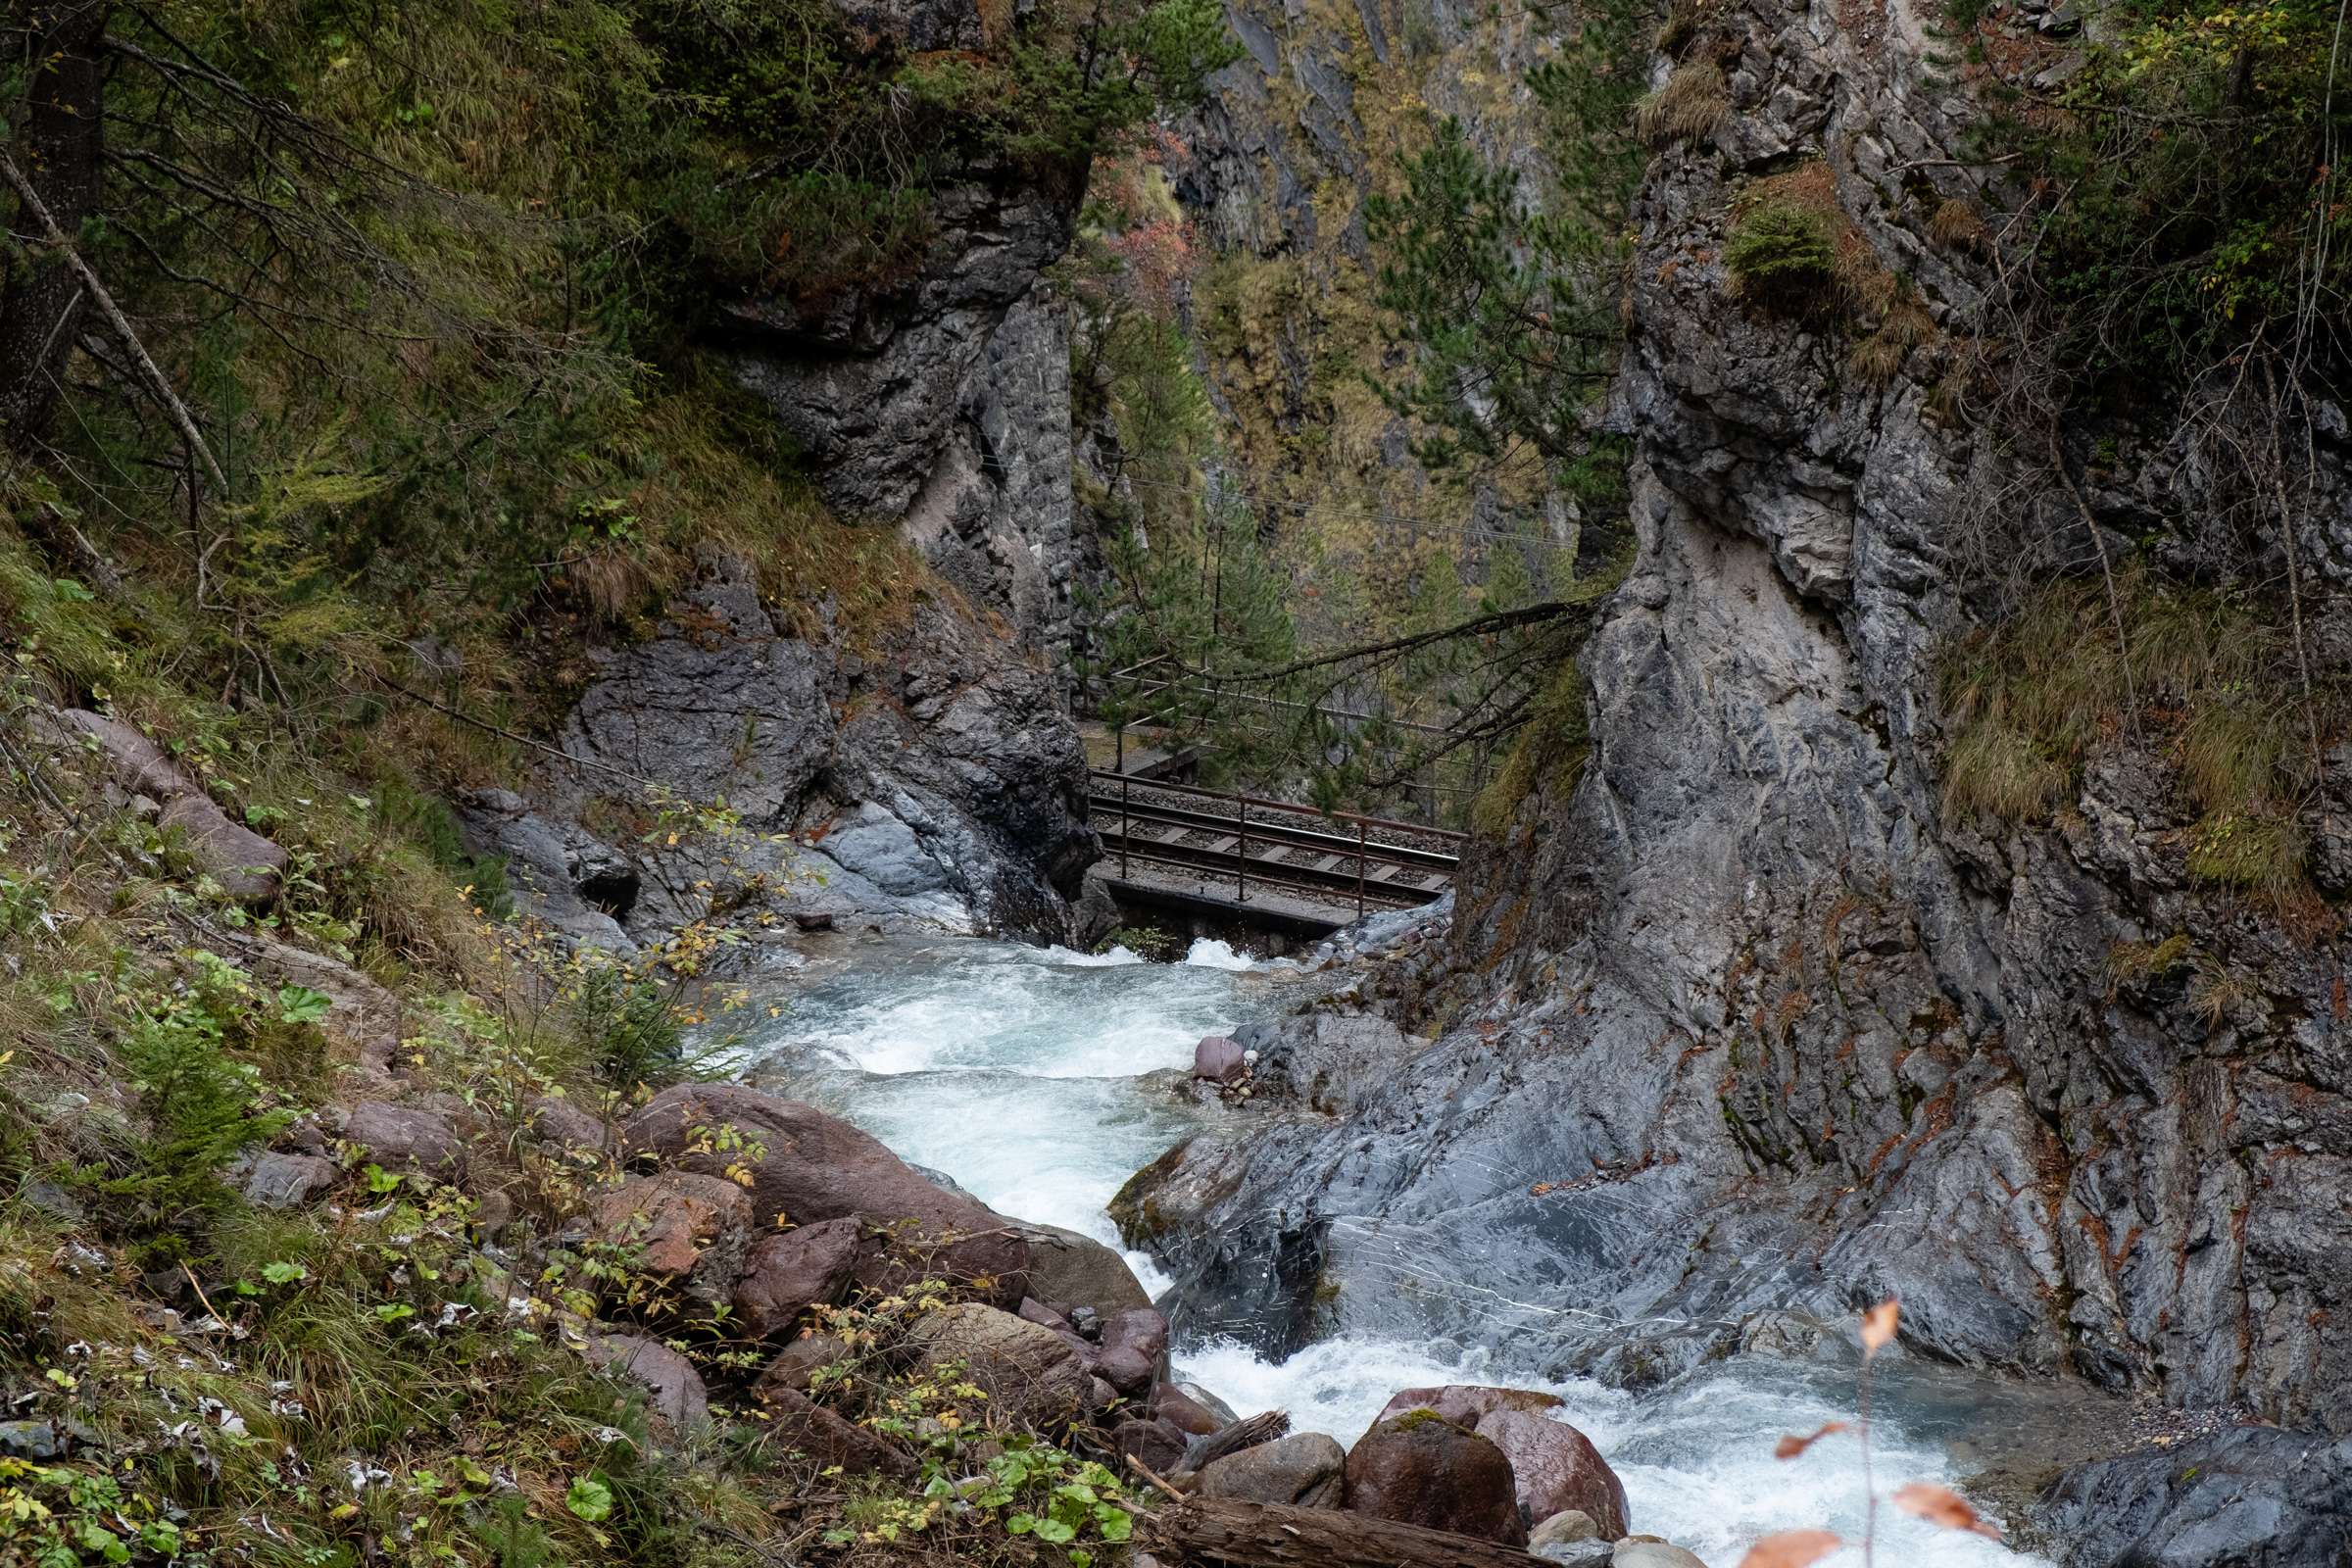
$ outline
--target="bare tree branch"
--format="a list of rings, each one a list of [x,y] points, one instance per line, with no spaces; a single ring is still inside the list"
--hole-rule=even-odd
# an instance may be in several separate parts
[[[224,496],[229,488],[224,474],[188,409],[147,352],[133,327],[96,273],[81,257],[35,189],[8,153],[0,150],[0,174],[38,224],[51,247],[59,252],[103,314],[191,449],[202,462],[219,495]]]

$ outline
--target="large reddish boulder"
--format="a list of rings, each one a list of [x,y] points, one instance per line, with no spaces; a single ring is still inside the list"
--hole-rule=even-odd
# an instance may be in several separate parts
[[[786,1450],[803,1453],[823,1467],[838,1466],[847,1475],[878,1474],[902,1481],[911,1479],[918,1469],[912,1456],[876,1434],[812,1401],[807,1396],[780,1385],[762,1384],[757,1392],[771,1432]]]
[[[1557,1408],[1562,1402],[1558,1396],[1536,1391],[1488,1386],[1450,1385],[1403,1390],[1392,1397],[1375,1419],[1375,1424],[1419,1409],[1426,1409],[1456,1425],[1475,1428],[1480,1419],[1493,1411],[1505,1409],[1536,1412]]]
[[[1583,1511],[1595,1523],[1601,1539],[1614,1541],[1628,1535],[1631,1516],[1623,1484],[1588,1438],[1574,1427],[1544,1415],[1513,1409],[1498,1409],[1480,1418],[1474,1432],[1499,1448],[1512,1465],[1518,1497],[1529,1519],[1541,1521],[1570,1509]]]
[[[1494,1443],[1426,1409],[1416,1409],[1377,1423],[1349,1451],[1345,1468],[1345,1507],[1369,1516],[1442,1530],[1516,1546],[1527,1541],[1510,1462]]]
[[[636,1176],[598,1196],[588,1207],[588,1225],[592,1238],[622,1252],[639,1271],[681,1286],[698,1298],[712,1301],[728,1299],[749,1247],[755,1219],[752,1200],[738,1185],[720,1177],[687,1170],[666,1170],[648,1176]]]
[[[715,1176],[737,1168],[750,1175],[752,1200],[761,1225],[802,1225],[858,1215],[893,1235],[886,1246],[919,1271],[934,1271],[1009,1309],[1024,1297],[1028,1248],[1005,1219],[969,1198],[945,1191],[905,1163],[879,1142],[848,1123],[808,1106],[736,1085],[687,1084],[663,1090],[622,1127],[624,1152]]]
[[[858,1271],[862,1226],[856,1217],[824,1221],[761,1239],[751,1250],[734,1290],[733,1304],[741,1331],[756,1339],[766,1339],[786,1329],[808,1307],[838,1303]]]
[[[1384,1421],[1422,1408],[1493,1442],[1513,1465],[1518,1496],[1527,1518],[1538,1522],[1569,1509],[1582,1510],[1594,1521],[1604,1542],[1626,1536],[1631,1520],[1623,1485],[1592,1443],[1576,1428],[1551,1417],[1563,1403],[1558,1396],[1538,1391],[1490,1386],[1451,1385],[1401,1391],[1387,1403],[1377,1420]]]

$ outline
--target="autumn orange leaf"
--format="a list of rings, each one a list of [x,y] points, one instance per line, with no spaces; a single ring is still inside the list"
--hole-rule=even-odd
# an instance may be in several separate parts
[[[2002,1538],[1998,1527],[1981,1517],[1965,1499],[1948,1489],[1929,1483],[1913,1482],[1900,1488],[1892,1494],[1892,1501],[1905,1512],[1946,1528],[1974,1533],[1995,1540]]]
[[[1805,1568],[1843,1545],[1841,1538],[1830,1532],[1816,1529],[1799,1529],[1775,1534],[1758,1541],[1740,1561],[1740,1568]]]
[[[1791,1459],[1800,1455],[1821,1439],[1847,1430],[1846,1423],[1839,1421],[1830,1421],[1808,1436],[1784,1435],[1775,1446],[1775,1457],[1784,1460]]]
[[[1874,1354],[1895,1340],[1898,1318],[1898,1301],[1890,1298],[1863,1312],[1861,1335],[1866,1356]]]

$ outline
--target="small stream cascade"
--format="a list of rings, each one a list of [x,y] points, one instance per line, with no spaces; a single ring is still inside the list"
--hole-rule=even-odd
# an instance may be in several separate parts
[[[1120,1242],[1103,1207],[1130,1175],[1187,1134],[1200,1115],[1175,1090],[1199,1038],[1279,1012],[1303,972],[1282,960],[1261,963],[1216,940],[1198,941],[1182,962],[1151,964],[1120,949],[1100,956],[970,938],[825,937],[773,956],[752,983],[759,1024],[739,1046],[736,1067],[749,1082],[848,1117],[907,1160],[952,1180],[1003,1213]],[[1341,1338],[1315,1344],[1277,1366],[1229,1340],[1176,1346],[1177,1373],[1213,1391],[1243,1414],[1285,1408],[1296,1427],[1354,1441],[1396,1391],[1453,1381],[1545,1388],[1566,1401],[1559,1413],[1597,1444],[1627,1487],[1635,1531],[1655,1533],[1730,1568],[1760,1536],[1779,1530],[1827,1527],[1854,1540],[1862,1532],[1865,1494],[1859,1452],[1849,1438],[1822,1442],[1792,1462],[1773,1458],[1776,1439],[1852,1417],[1852,1371],[1743,1357],[1642,1397],[1587,1381],[1548,1382],[1505,1364],[1487,1348],[1458,1342],[1378,1343]],[[1985,1427],[1983,1385],[1975,1397],[1962,1391],[1902,1400],[1878,1422],[1872,1460],[1882,1495],[1906,1479],[1953,1484],[1973,1467],[1953,1437]],[[2043,1560],[1880,1507],[1877,1562],[1908,1568],[2042,1568]],[[1128,1257],[1155,1295],[1168,1285],[1147,1255]],[[1832,1568],[1859,1568],[1859,1550],[1823,1559]]]

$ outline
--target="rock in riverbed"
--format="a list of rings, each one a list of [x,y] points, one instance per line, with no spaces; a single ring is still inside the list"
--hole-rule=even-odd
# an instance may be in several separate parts
[[[1377,1423],[1349,1451],[1345,1468],[1347,1508],[1354,1512],[1516,1545],[1526,1541],[1510,1461],[1494,1444],[1425,1409]]]
[[[892,1249],[907,1255],[909,1268],[933,1264],[997,1305],[1014,1307],[1023,1297],[1029,1250],[1006,1220],[979,1203],[944,1191],[855,1126],[806,1105],[731,1084],[683,1084],[663,1091],[625,1123],[622,1142],[631,1154],[653,1154],[690,1170],[720,1176],[737,1167],[750,1174],[752,1202],[761,1224],[805,1224],[858,1215],[901,1232]]]
[[[1568,1509],[1589,1515],[1601,1539],[1613,1541],[1626,1535],[1632,1522],[1624,1489],[1614,1472],[1583,1432],[1548,1415],[1562,1403],[1557,1396],[1536,1391],[1488,1386],[1452,1385],[1402,1391],[1388,1402],[1379,1419],[1388,1420],[1421,1408],[1494,1443],[1512,1465],[1517,1496],[1527,1519],[1542,1522]]]
[[[1296,1433],[1214,1460],[1200,1472],[1200,1490],[1202,1496],[1315,1507],[1339,1507],[1343,1500],[1348,1454],[1334,1438],[1320,1433]]]

